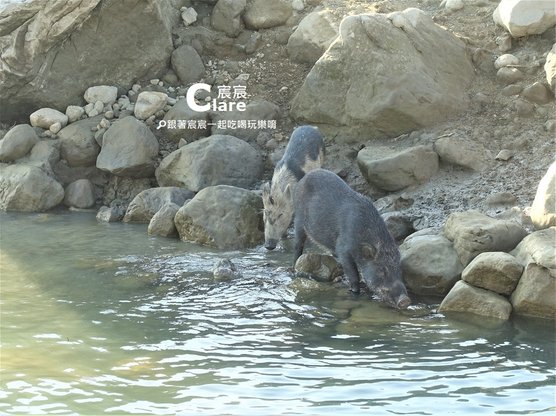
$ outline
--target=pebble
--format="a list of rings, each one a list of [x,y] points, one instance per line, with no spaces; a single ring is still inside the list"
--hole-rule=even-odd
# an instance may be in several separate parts
[[[511,54],[504,54],[497,58],[494,63],[495,68],[498,69],[505,67],[518,65],[519,63],[519,59],[515,56]]]
[[[550,119],[545,122],[544,127],[546,131],[554,133],[555,131],[556,133],[556,119]]]
[[[496,37],[495,41],[498,46],[498,49],[502,52],[504,52],[509,51],[512,47],[512,39],[511,35],[507,34],[503,34],[503,35]]]
[[[487,196],[486,201],[487,205],[493,206],[500,205],[513,205],[517,202],[517,198],[509,192],[497,192]]]
[[[110,120],[114,118],[114,111],[112,110],[110,110],[105,112],[104,117],[108,120]]]
[[[301,11],[304,10],[305,6],[304,1],[302,0],[293,0],[292,3],[292,8],[297,11]]]
[[[105,118],[104,118],[100,121],[99,126],[99,127],[105,129],[109,128],[111,124],[109,120]]]
[[[148,126],[149,124],[149,126],[154,124],[155,118],[156,118],[155,115],[151,115],[153,116],[148,117],[145,121]]]
[[[498,71],[496,76],[499,81],[507,85],[512,84],[523,79],[524,75],[519,69],[515,68],[505,67],[501,67]]]
[[[195,9],[191,7],[186,8],[182,6],[182,11],[181,15],[183,22],[185,26],[188,26],[197,21],[198,14],[197,13]]]
[[[522,91],[522,87],[519,85],[515,84],[511,84],[501,89],[501,94],[505,96],[512,96],[517,95]]]
[[[445,3],[445,7],[447,10],[454,11],[460,10],[464,8],[464,5],[463,0],[446,0]]]
[[[94,110],[96,110],[99,115],[103,110],[104,108],[104,104],[103,102],[99,100],[94,103]]]
[[[502,148],[495,158],[497,160],[503,161],[507,161],[513,157],[514,153],[514,152],[508,149],[503,149]]]
[[[536,82],[531,85],[527,87],[522,91],[521,96],[531,102],[538,104],[545,104],[551,101],[551,95],[549,91],[545,85],[539,82]]]
[[[518,116],[523,117],[528,117],[532,115],[534,111],[534,105],[526,101],[521,99],[517,99],[514,105],[517,112]]]
[[[180,148],[188,144],[188,143],[185,139],[181,138],[178,143],[178,148]]]
[[[142,87],[138,84],[134,84],[132,85],[132,89],[136,94],[141,88]],[[157,81],[158,83],[158,80]]]
[[[62,126],[60,122],[54,122],[49,128],[50,132],[56,134],[61,130]]]
[[[80,119],[83,115],[85,112],[84,108],[79,106],[69,105],[66,109],[65,113],[68,117],[68,122],[72,123]]]
[[[158,85],[158,84],[160,80],[158,79],[152,79],[149,81],[151,85]]]

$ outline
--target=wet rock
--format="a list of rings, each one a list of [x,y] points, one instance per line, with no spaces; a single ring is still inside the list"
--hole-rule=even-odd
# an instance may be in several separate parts
[[[516,83],[524,78],[524,74],[517,68],[503,67],[498,70],[496,76],[499,81],[505,85]]]
[[[208,125],[206,128],[189,128],[188,120],[194,122],[196,127],[198,127],[199,121],[202,124],[208,122],[208,112],[198,112],[189,108],[185,99],[179,99],[176,103],[166,114],[163,120],[167,122],[167,126],[162,129],[164,136],[174,141],[178,141],[183,138],[189,142],[194,141],[207,136],[211,134]]]
[[[519,59],[515,56],[511,54],[504,54],[499,57],[498,57],[494,63],[495,69],[499,69],[503,67],[514,66],[519,64]]]
[[[84,94],[84,98],[86,102],[94,104],[99,101],[102,102],[103,106],[109,106],[113,105],[116,101],[118,96],[118,92],[117,87],[113,86],[101,85],[89,87]]]
[[[257,122],[261,121],[267,123],[268,127],[268,121],[276,121],[280,115],[280,108],[275,104],[265,100],[255,100],[247,104],[245,111],[236,111],[218,112],[213,114],[212,121],[218,125],[211,127],[211,134],[230,135],[247,140],[255,140],[261,130],[265,130],[262,127],[256,128],[243,127],[238,125],[238,121],[243,121],[247,122],[250,120]],[[219,128],[218,123],[226,123],[226,127]]]
[[[211,24],[214,29],[225,32],[229,36],[236,37],[243,31],[243,23],[241,16],[247,4],[246,0],[219,0],[214,7],[211,16]]]
[[[510,254],[502,252],[486,252],[480,254],[468,264],[462,273],[462,280],[474,286],[495,292],[502,295],[510,295],[515,289],[523,271],[523,266]]]
[[[466,53],[465,45],[454,36],[434,23],[430,17],[418,9],[411,8],[401,12],[347,16],[341,23],[338,37],[313,67],[292,103],[290,114],[297,120],[341,126],[353,136],[395,136],[437,123],[465,109],[468,104],[467,87],[474,75],[474,68]],[[444,54],[438,54],[438,50],[443,50]]]
[[[157,139],[149,129],[134,117],[129,116],[115,122],[104,134],[102,150],[98,156],[96,163],[97,168],[108,172],[118,176],[124,176],[136,178],[149,177],[154,173],[154,164],[158,155],[159,145]]]
[[[221,185],[230,185],[245,188],[251,187],[262,175],[263,164],[260,154],[249,144],[235,137],[226,135],[214,135],[186,145],[171,153],[162,160],[156,171],[156,177],[160,186],[179,186],[196,192],[208,186]]]
[[[200,244],[225,249],[237,249],[251,247],[261,244],[264,239],[262,213],[262,199],[254,193],[245,189],[224,185],[219,185],[202,189],[195,197],[177,212],[174,221],[180,237],[184,241],[190,241]]]
[[[438,155],[429,146],[417,146],[399,152],[390,148],[382,147],[366,147],[359,151],[357,157],[357,162],[360,170],[367,181],[374,186],[387,191],[397,191],[405,188],[409,186],[424,183],[438,171]]]
[[[0,140],[0,161],[5,162],[10,162],[18,159],[28,154],[31,149],[35,146],[39,139],[34,129],[29,124],[21,124],[15,126],[8,131],[2,140]]]
[[[410,235],[400,247],[402,271],[408,289],[414,293],[423,295],[444,296],[460,278],[463,267],[451,242],[442,235]]]
[[[134,109],[134,113],[135,117],[141,120],[145,120],[154,115],[161,110],[163,110],[167,103],[167,94],[161,92],[149,91],[144,91],[139,94],[136,101]]]
[[[556,11],[552,0],[538,0],[534,1],[528,0],[501,0],[493,14],[493,19],[495,23],[503,27],[515,38],[524,36],[542,34],[549,28],[556,24]]]
[[[228,280],[242,277],[240,272],[232,261],[228,259],[219,259],[215,264],[213,270],[213,277],[218,280]]]
[[[59,183],[37,167],[28,165],[10,165],[0,164],[0,210],[5,211],[38,212],[45,211],[58,205],[64,199],[64,192],[63,188]]]
[[[543,84],[539,82],[536,82],[531,85],[527,87],[522,91],[521,96],[530,102],[542,105],[548,103],[553,98],[547,87]]]
[[[512,310],[512,306],[508,300],[499,294],[483,289],[475,287],[463,281],[458,281],[442,302],[438,310],[442,313],[459,312],[472,314],[505,320],[509,319]]]
[[[95,203],[95,196],[94,187],[90,180],[86,179],[80,179],[69,184],[65,190],[64,203],[67,207],[71,207],[84,209],[92,207]]]
[[[177,187],[160,187],[145,190],[141,192],[132,200],[127,209],[123,221],[125,222],[148,223],[156,213],[168,204],[174,204],[180,207],[189,199],[193,198],[194,193],[185,189]]]
[[[171,202],[163,205],[162,208],[155,213],[150,220],[148,228],[148,235],[151,235],[165,237],[177,237],[178,233],[174,222],[174,218],[178,210],[183,204],[179,205]]]
[[[205,68],[202,59],[194,48],[188,45],[183,45],[174,50],[171,56],[171,67],[178,77],[181,83],[186,85],[199,81],[205,74]]]
[[[120,221],[123,217],[125,213],[125,209],[120,206],[112,206],[110,207],[106,206],[102,206],[97,213],[96,217],[97,221],[102,222],[116,222]]]
[[[553,162],[539,183],[534,201],[533,202],[530,213],[532,221],[536,229],[543,229],[552,226],[556,226],[556,162]]]
[[[68,117],[64,114],[55,109],[49,108],[42,108],[30,114],[30,122],[31,126],[35,127],[39,127],[44,129],[48,129],[54,124],[58,122],[63,126],[66,126],[68,122]]]
[[[511,302],[514,308],[515,314],[551,319],[556,319],[556,296],[553,295],[556,293],[556,274],[548,269],[539,265],[531,262],[526,268],[514,292],[511,297]]]
[[[324,11],[314,12],[307,15],[299,24],[297,28],[289,38],[287,45],[287,50],[288,54],[293,61],[303,63],[314,64],[322,55],[338,35],[338,25],[335,21],[331,12],[325,9]]]
[[[544,68],[546,75],[546,79],[551,88],[553,93],[556,92],[556,42],[552,47],[551,51],[549,51],[546,57]]]
[[[76,167],[95,166],[97,158],[100,152],[100,148],[95,139],[92,128],[96,127],[100,120],[100,117],[80,120],[70,124],[59,132],[60,150],[61,157],[67,161],[69,167]]]
[[[520,241],[528,234],[521,225],[513,221],[496,219],[487,216],[477,211],[472,211],[459,212],[451,214],[448,218],[444,226],[444,233],[448,239],[454,243],[454,247],[461,261],[464,266],[468,265],[472,259],[482,252],[499,251],[507,252],[515,248]]]
[[[434,142],[434,149],[438,154],[441,160],[446,163],[460,166],[464,168],[479,171],[483,170],[486,166],[486,161],[489,156],[487,150],[478,142],[466,138],[460,137],[449,136],[440,138]]]
[[[292,9],[291,2],[286,0],[250,0],[247,4],[243,17],[246,27],[250,29],[264,29],[279,26],[285,23],[292,14],[293,10]]]
[[[334,257],[328,255],[324,255],[316,253],[305,253],[300,256],[296,262],[295,267],[296,274],[302,277],[309,277],[322,282],[330,282],[342,275],[343,271],[341,266]]]

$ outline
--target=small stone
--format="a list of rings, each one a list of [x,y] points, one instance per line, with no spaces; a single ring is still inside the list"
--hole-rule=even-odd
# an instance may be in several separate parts
[[[138,84],[133,84],[132,86],[132,90],[137,93],[141,88],[142,87]]]
[[[342,275],[342,269],[340,264],[332,256],[313,253],[305,253],[300,256],[295,265],[296,276],[305,277],[310,277],[318,281],[325,282],[329,282]]]
[[[495,62],[494,63],[495,69],[499,69],[503,67],[514,66],[519,64],[519,59],[515,56],[511,54],[504,54],[497,58]]]
[[[134,115],[139,119],[143,120],[148,119],[165,106],[167,101],[167,96],[165,93],[149,91],[144,91],[139,94],[137,100],[134,110]]]
[[[227,280],[241,277],[241,273],[238,270],[236,266],[231,260],[227,259],[220,259],[215,265],[213,269],[213,277],[218,280]]]
[[[106,129],[110,127],[110,121],[105,118],[104,118],[100,121],[99,125],[101,128]]]
[[[512,47],[512,37],[508,34],[503,34],[503,35],[496,37],[495,41],[498,46],[498,48],[501,52],[505,52],[510,50]]]
[[[100,100],[103,104],[112,105],[116,101],[118,92],[117,87],[113,86],[99,85],[101,86],[94,86],[89,88],[85,91],[84,98],[87,103],[95,103]]]
[[[556,119],[549,119],[551,120],[547,120],[544,125],[545,130],[549,132],[556,132]]]
[[[99,100],[94,103],[94,109],[97,113],[97,115],[101,113],[102,112],[104,108],[104,104],[103,102]]]
[[[189,7],[182,11],[181,15],[183,22],[185,26],[188,26],[197,21],[197,17],[198,15],[195,9],[191,7]]]
[[[516,68],[504,67],[499,69],[496,76],[498,80],[506,85],[512,84],[521,80],[524,78],[524,74]]]
[[[498,192],[489,195],[486,199],[487,205],[492,206],[509,205],[513,205],[517,202],[517,198],[512,194],[508,192]]]
[[[114,111],[112,110],[108,110],[110,111],[105,112],[104,117],[108,120],[110,120],[114,118]]]
[[[526,101],[521,99],[517,99],[514,104],[515,109],[517,112],[518,116],[523,117],[527,117],[531,116],[534,112],[534,105]]]
[[[302,0],[293,0],[292,3],[292,8],[297,11],[301,11],[304,10],[305,6],[304,1]]]
[[[536,82],[531,85],[527,87],[522,91],[521,96],[527,100],[534,103],[542,105],[548,103],[552,98],[550,93],[547,87],[543,84],[539,82]]]
[[[68,122],[71,123],[76,121],[80,119],[83,114],[85,113],[85,109],[83,107],[71,105],[66,108],[66,109],[65,113],[68,118]]]
[[[152,85],[158,85],[159,81],[159,80],[157,77],[156,79],[152,79],[148,82]]]
[[[120,221],[123,217],[125,213],[125,209],[123,207],[113,206],[115,207],[102,206],[97,213],[96,217],[97,221],[102,222],[116,222]]]
[[[62,126],[63,125],[59,122],[57,122],[53,124],[49,127],[49,129],[52,133],[56,134],[61,130]]]
[[[501,90],[501,94],[505,96],[512,96],[517,95],[522,91],[522,87],[520,85],[516,84],[510,84],[512,85],[508,85]]]
[[[495,158],[497,160],[503,161],[507,161],[513,157],[514,153],[514,152],[508,149],[503,149],[502,148]]]
[[[445,7],[447,10],[454,11],[460,10],[464,8],[464,5],[463,0],[446,0],[445,3]]]
[[[188,144],[188,143],[185,139],[181,138],[178,143],[178,148],[180,148]]]

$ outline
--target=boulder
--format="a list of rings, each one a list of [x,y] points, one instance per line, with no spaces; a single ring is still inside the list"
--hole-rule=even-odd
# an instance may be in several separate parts
[[[86,102],[94,104],[99,101],[106,105],[110,106],[115,103],[118,97],[118,91],[117,87],[113,86],[101,85],[89,87],[84,94],[84,98]]]
[[[29,124],[21,124],[15,126],[8,131],[2,140],[0,140],[0,162],[10,162],[18,159],[28,154],[31,149],[35,146],[39,139],[34,129]]]
[[[338,35],[338,25],[335,21],[332,13],[327,10],[314,12],[307,15],[299,24],[297,28],[290,37],[287,44],[287,52],[291,59],[296,62],[305,63],[313,65],[322,55]]]
[[[515,314],[551,319],[556,319],[556,277],[546,268],[534,263],[530,263],[526,268],[516,288],[511,297],[511,301]]]
[[[148,228],[148,235],[151,235],[165,237],[176,237],[178,233],[174,223],[174,217],[181,206],[170,202],[163,205],[161,209],[154,214],[150,220]]]
[[[537,190],[535,198],[531,207],[530,213],[531,219],[536,229],[542,229],[553,226],[556,226],[556,162],[553,162],[549,167],[546,173],[540,181]]]
[[[396,136],[432,125],[464,110],[468,104],[467,88],[474,75],[474,68],[466,53],[465,44],[449,32],[434,23],[426,13],[413,7],[404,11],[386,14],[368,14],[348,16],[341,22],[338,36],[318,62],[314,65],[292,103],[291,114],[297,120],[343,126],[352,136],[361,135],[366,138],[376,136]]]
[[[141,192],[132,200],[128,207],[124,218],[124,222],[148,223],[156,213],[168,204],[174,204],[180,207],[189,199],[194,198],[194,193],[185,189],[177,187],[161,187],[148,189]]]
[[[59,123],[62,127],[67,125],[68,121],[68,117],[64,114],[57,110],[50,108],[42,108],[37,110],[30,115],[30,122],[31,126],[35,127],[39,127],[45,129],[49,129],[53,124]]]
[[[530,263],[535,263],[550,270],[554,277],[556,277],[556,257],[554,252],[554,248],[556,240],[556,227],[552,227],[534,232],[525,237],[511,253],[524,267]]]
[[[0,210],[5,211],[39,212],[45,211],[58,205],[64,199],[64,190],[62,186],[38,167],[27,165],[10,165],[0,164]]]
[[[97,168],[115,175],[136,178],[148,177],[152,175],[154,171],[154,164],[158,155],[159,147],[158,141],[149,128],[132,116],[128,116],[112,124],[108,130],[104,133],[102,150],[98,156],[96,164]]]
[[[552,48],[547,54],[545,63],[544,68],[546,75],[546,79],[551,88],[554,94],[556,91],[556,42],[552,47]]]
[[[401,263],[403,275],[408,289],[414,293],[423,295],[444,296],[460,278],[463,267],[450,241],[441,235],[411,235],[400,245]]]
[[[493,19],[495,23],[503,27],[515,38],[525,36],[542,34],[549,28],[556,24],[556,10],[553,0],[501,0],[493,14]]]
[[[211,129],[211,134],[221,134],[232,135],[239,138],[247,140],[255,140],[259,133],[266,128],[257,125],[257,128],[250,128],[247,123],[251,121],[257,122],[262,121],[268,125],[268,121],[276,121],[280,115],[280,108],[275,104],[265,100],[255,100],[247,104],[245,111],[234,110],[236,111],[216,112],[212,114],[212,120],[215,124]],[[225,125],[220,126],[219,123],[224,123]]]
[[[324,255],[316,253],[303,253],[297,260],[294,267],[297,275],[303,277],[309,277],[321,282],[330,282],[344,273],[341,266],[335,258],[329,255]]]
[[[95,166],[97,158],[100,152],[100,147],[96,141],[92,128],[96,127],[101,120],[102,116],[80,120],[73,123],[62,129],[58,134],[60,145],[60,154],[63,159],[67,161],[68,166],[73,167]]]
[[[247,4],[247,0],[219,0],[214,7],[211,14],[211,24],[214,29],[224,32],[229,36],[236,37],[243,31],[243,23],[241,16],[245,9]]]
[[[286,0],[248,0],[243,18],[247,28],[256,30],[270,28],[282,25],[287,21],[292,14],[293,11],[291,2]]]
[[[141,120],[145,120],[159,111],[164,109],[167,103],[167,94],[161,92],[151,91],[146,91],[139,93],[134,109],[134,113],[135,117]]]
[[[249,188],[261,178],[263,166],[261,156],[254,148],[244,141],[232,136],[222,135],[214,135],[183,146],[163,159],[156,171],[156,177],[160,186],[179,186],[197,192],[206,187],[217,185],[229,185],[244,188]]]
[[[184,241],[191,241],[200,244],[230,250],[251,247],[261,244],[264,239],[262,212],[262,199],[254,193],[244,189],[226,185],[210,186],[202,190],[188,203],[177,211],[174,221],[180,237]]]
[[[449,136],[437,139],[434,144],[434,149],[442,161],[449,164],[460,166],[466,169],[481,171],[486,167],[486,161],[491,158],[488,152],[481,143],[466,138],[460,137]]]
[[[472,211],[458,212],[454,213],[449,216],[444,226],[444,233],[449,240],[453,241],[455,249],[463,265],[466,266],[479,254],[483,252],[498,251],[508,252],[515,248],[516,246],[527,234],[524,228],[516,222],[509,220],[495,219],[487,216],[477,211],[471,210]]]
[[[489,290],[504,295],[509,295],[514,291],[523,271],[523,267],[516,258],[509,254],[504,252],[485,252],[480,254],[472,260],[462,272],[462,280],[474,286]]]
[[[171,57],[171,66],[181,82],[182,83],[187,85],[198,81],[205,76],[205,70],[203,62],[197,51],[192,47],[188,45],[182,45],[173,51]]]
[[[521,96],[527,100],[533,103],[537,104],[542,105],[546,104],[552,100],[552,95],[550,91],[544,84],[539,82],[536,82],[523,89]]]
[[[451,312],[469,313],[482,316],[504,320],[509,319],[512,310],[512,306],[506,298],[496,293],[483,289],[475,287],[463,281],[458,281],[439,306],[438,311],[442,313]]]
[[[153,188],[155,186],[153,178],[135,178],[110,175],[107,182],[104,187],[103,198],[103,204],[111,206],[116,205],[127,207],[136,196],[143,191]]]
[[[59,144],[58,140],[44,140],[36,143],[29,154],[24,163],[27,164],[39,167],[47,173],[54,172],[54,168],[60,159]],[[57,177],[58,182],[63,183],[61,182]]]
[[[162,130],[165,137],[178,143],[180,139],[184,139],[188,142],[194,141],[207,136],[211,134],[208,126],[204,129],[196,129],[188,128],[187,121],[195,121],[198,126],[199,121],[207,123],[208,121],[208,112],[198,112],[190,109],[185,99],[179,99],[174,105],[166,114],[163,120],[167,122],[167,126]]]
[[[28,2],[7,6],[0,11],[0,84],[0,102],[9,102],[10,106],[3,108],[0,117],[4,120],[9,120],[31,112],[41,107],[48,107],[64,109],[70,104],[82,103],[84,86],[100,86],[108,84],[128,89],[134,80],[155,76],[166,69],[173,49],[172,36],[172,27],[179,22],[179,12],[171,1],[146,0],[139,3],[133,0],[111,1],[90,0],[80,2],[61,0],[33,0]],[[137,64],[139,57],[141,64]]]
[[[80,179],[69,184],[65,189],[64,204],[68,207],[72,207],[84,209],[92,207],[95,203],[95,196],[94,187],[90,180],[86,179]]]
[[[424,183],[438,171],[438,155],[429,146],[418,146],[407,149],[400,152],[396,150],[386,147],[374,147],[366,147],[359,151],[357,158],[357,162],[360,170],[366,180],[372,185],[387,191],[397,191],[413,185]]]

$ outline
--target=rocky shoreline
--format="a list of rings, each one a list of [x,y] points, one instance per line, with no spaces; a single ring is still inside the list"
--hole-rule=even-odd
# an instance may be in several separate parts
[[[96,209],[98,220],[148,223],[148,234],[185,240],[226,250],[257,246],[263,243],[262,203],[259,189],[283,151],[294,124],[317,124],[325,134],[327,149],[326,165],[354,188],[372,197],[400,246],[405,282],[413,293],[444,298],[439,310],[444,313],[467,313],[507,320],[512,313],[554,319],[556,312],[556,192],[556,165],[554,161],[556,44],[531,66],[524,65],[520,41],[526,35],[543,47],[551,40],[543,34],[554,30],[556,15],[549,7],[525,25],[512,18],[523,6],[502,0],[497,7],[486,2],[426,2],[425,9],[405,8],[412,2],[400,1],[400,11],[389,11],[385,1],[373,5],[373,10],[339,16],[331,0],[163,1],[125,11],[142,24],[129,29],[139,40],[133,45],[107,44],[101,54],[89,37],[108,39],[126,28],[126,23],[106,16],[123,12],[126,1],[115,4],[98,0],[77,5],[54,0],[43,10],[37,0],[0,10],[2,59],[0,74],[5,86],[0,94],[3,122],[20,123],[1,132],[0,150],[0,210],[38,213],[62,205],[72,209]],[[463,206],[452,206],[466,181],[503,175],[515,163],[518,170],[541,169],[545,172],[534,199],[527,199],[534,189],[523,189],[523,193],[493,192]],[[504,142],[497,151],[465,126],[467,118],[497,106],[499,100],[511,99],[513,119],[536,128],[527,143],[507,140],[513,131],[494,130],[494,139]],[[456,35],[436,22],[462,12],[465,6],[493,18],[499,35],[488,40],[489,49],[474,46],[477,41]],[[314,256],[298,269],[328,281],[337,277],[337,264]],[[303,77],[287,82],[276,57],[265,59],[275,45]],[[498,95],[475,92],[475,86],[496,85]],[[268,81],[256,82],[265,73],[274,78],[274,87],[266,91]],[[59,66],[74,59],[71,76]],[[48,27],[62,22],[58,32],[45,34]],[[460,129],[445,130],[459,116]],[[192,85],[206,85],[188,97]],[[105,61],[110,75],[102,72]],[[531,178],[517,180],[526,185]],[[109,56],[119,50],[121,57]]]

